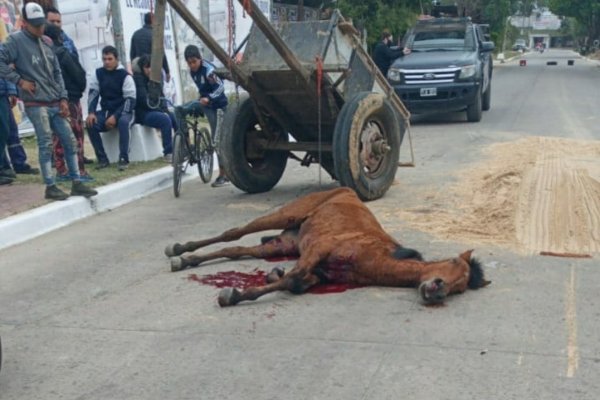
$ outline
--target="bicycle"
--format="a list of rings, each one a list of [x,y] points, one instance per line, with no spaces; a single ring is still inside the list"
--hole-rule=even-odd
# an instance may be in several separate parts
[[[173,181],[174,197],[179,197],[181,189],[182,176],[186,171],[189,166],[197,165],[198,170],[201,180],[205,183],[210,182],[213,172],[215,146],[212,139],[210,132],[207,128],[199,126],[199,118],[204,115],[199,107],[192,107],[188,104],[175,107],[175,115],[178,122],[178,127],[173,140],[173,156],[172,160],[173,172]],[[190,142],[190,136],[193,137],[193,142]]]

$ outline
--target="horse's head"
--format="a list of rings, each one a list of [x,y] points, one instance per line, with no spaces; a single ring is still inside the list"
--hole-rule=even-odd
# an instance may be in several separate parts
[[[427,263],[418,288],[419,293],[425,303],[432,304],[443,302],[448,295],[455,293],[463,293],[467,288],[476,289],[486,286],[492,282],[484,279],[484,273],[480,262],[475,258],[471,257],[473,250],[469,250],[452,259]]]

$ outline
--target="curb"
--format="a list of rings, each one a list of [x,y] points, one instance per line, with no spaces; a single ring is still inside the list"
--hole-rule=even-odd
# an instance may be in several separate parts
[[[167,166],[160,169],[136,176],[105,186],[97,188],[98,194],[90,199],[82,197],[71,197],[64,201],[55,202],[0,220],[0,250],[8,247],[34,238],[68,225],[81,219],[113,209],[156,192],[163,190],[172,186],[172,167]],[[187,174],[184,178],[184,182],[198,177]]]

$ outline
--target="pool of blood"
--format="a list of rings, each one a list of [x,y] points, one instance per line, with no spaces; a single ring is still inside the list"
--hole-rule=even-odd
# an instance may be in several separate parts
[[[212,286],[219,288],[234,287],[240,289],[246,289],[255,286],[262,286],[266,284],[266,272],[255,269],[249,273],[233,271],[224,271],[213,274],[205,275],[189,274],[187,279],[202,284]],[[318,284],[308,289],[306,293],[320,294],[340,293],[350,289],[358,288],[363,286],[354,284],[342,283],[332,283],[330,284]]]

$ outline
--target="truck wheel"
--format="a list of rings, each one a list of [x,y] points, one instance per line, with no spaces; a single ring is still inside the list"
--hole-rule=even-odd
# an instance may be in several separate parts
[[[251,98],[242,98],[236,103],[229,106],[224,116],[219,142],[218,155],[222,166],[231,182],[239,189],[248,193],[257,193],[269,191],[278,183],[282,176],[286,166],[288,155],[288,151],[275,151],[261,150],[258,144],[267,141],[288,142],[288,135],[281,129],[277,129],[277,137],[271,138],[258,124]]]
[[[491,107],[491,94],[492,88],[491,81],[490,81],[486,90],[483,95],[482,102],[482,110],[484,111],[488,111]]]
[[[400,147],[405,128],[399,116],[387,98],[382,94],[367,92],[361,92],[344,104],[339,114],[335,125],[333,139],[333,156],[336,175],[342,185],[352,188],[362,200],[367,201],[377,199],[384,195],[393,182],[397,171]]]
[[[467,117],[468,122],[480,122],[482,115],[482,97],[481,90],[478,90],[474,103],[468,106],[466,111]]]

